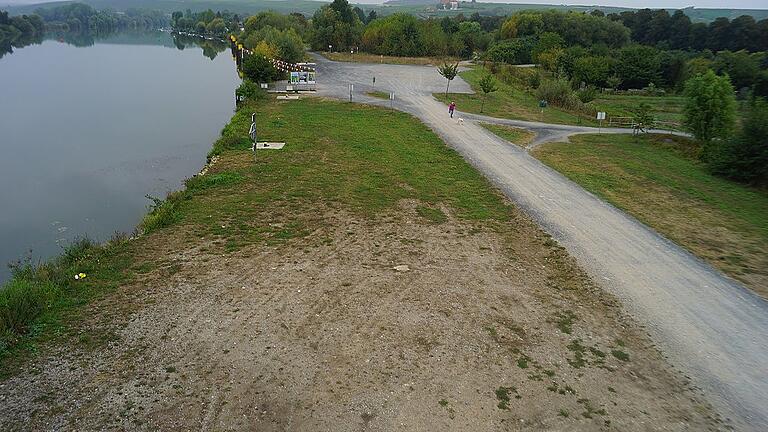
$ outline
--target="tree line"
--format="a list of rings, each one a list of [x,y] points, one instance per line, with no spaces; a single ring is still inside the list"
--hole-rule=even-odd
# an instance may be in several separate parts
[[[155,29],[167,25],[168,21],[166,16],[161,12],[143,9],[128,9],[122,14],[106,10],[99,11],[88,5],[81,3],[73,3],[54,7],[39,8],[34,12],[43,19],[48,29],[81,32],[85,31],[98,33],[102,33],[128,29]]]
[[[40,37],[44,33],[45,27],[44,23],[41,17],[35,14],[29,15],[13,16],[9,16],[8,12],[0,10],[0,48],[1,52],[9,51],[11,46],[16,46],[23,45],[36,38]]]
[[[205,36],[206,35],[221,37],[226,37],[230,32],[239,31],[240,23],[240,19],[239,15],[226,11],[218,11],[214,13],[211,9],[197,13],[193,13],[189,8],[184,12],[176,11],[171,14],[171,26],[173,30],[181,32],[190,32]]]
[[[751,16],[745,15],[730,20],[726,17],[720,17],[709,23],[692,23],[689,17],[681,10],[676,10],[670,15],[666,9],[655,10],[643,9],[642,10],[621,12],[607,15],[609,19],[621,23],[630,30],[632,40],[641,44],[652,45],[663,49],[729,51],[746,50],[752,52],[768,50],[768,19],[757,21]],[[595,9],[594,15],[603,16],[603,12]]]

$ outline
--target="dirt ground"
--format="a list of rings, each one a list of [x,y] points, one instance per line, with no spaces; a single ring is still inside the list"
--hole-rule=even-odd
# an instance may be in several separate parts
[[[224,256],[200,246],[211,240],[191,242],[182,229],[148,238],[145,259],[163,264],[140,276],[136,282],[88,308],[93,318],[82,326],[82,337],[66,346],[45,349],[21,373],[0,384],[0,430],[290,430],[317,431],[538,430],[696,431],[724,429],[685,378],[668,367],[642,330],[620,313],[615,300],[593,285],[559,246],[521,214],[510,224],[469,223],[450,216],[445,223],[433,223],[417,215],[417,203],[403,201],[399,213],[364,220],[330,209],[322,216],[324,226],[307,237],[278,246],[252,246]],[[89,343],[93,337],[106,342]]]

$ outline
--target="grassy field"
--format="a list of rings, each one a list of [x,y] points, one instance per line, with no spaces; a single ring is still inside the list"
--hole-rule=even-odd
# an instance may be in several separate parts
[[[250,152],[247,131],[252,109],[239,110],[208,156],[218,160],[207,175],[188,179],[184,190],[172,194],[165,200],[156,202],[140,227],[146,235],[131,241],[119,236],[104,246],[84,241],[72,246],[61,258],[39,266],[24,266],[0,292],[0,359],[15,353],[33,351],[35,343],[66,332],[66,324],[78,318],[78,307],[112,291],[117,285],[129,283],[132,277],[158,265],[150,261],[142,262],[140,251],[144,242],[156,232],[183,229],[189,234],[188,242],[197,242],[201,238],[213,238],[212,248],[227,254],[253,243],[276,244],[305,235],[318,227],[317,214],[305,214],[308,202],[330,207],[340,207],[361,216],[373,217],[403,199],[418,199],[425,207],[418,212],[431,222],[444,217],[436,204],[451,206],[458,218],[470,220],[504,220],[510,210],[482,177],[417,120],[400,112],[334,102],[302,101],[263,103],[252,107],[261,119],[261,135],[264,139],[285,141],[291,151],[262,153],[258,164],[242,162]],[[368,134],[373,116],[386,133]],[[288,223],[275,225],[273,219],[287,217]],[[338,117],[344,117],[344,127],[326,127],[338,124]],[[86,279],[75,280],[74,275],[86,273]]]
[[[404,57],[379,55],[362,52],[351,53],[343,52],[321,52],[323,56],[333,61],[348,62],[373,63],[398,64],[409,65],[440,65],[445,61],[457,61],[453,58],[419,57]]]
[[[684,97],[680,96],[651,96],[609,94],[599,94],[597,98],[591,102],[597,110],[606,112],[608,117],[631,117],[633,114],[633,110],[637,109],[640,103],[647,103],[651,108],[652,114],[657,121],[671,123],[675,123],[672,128],[676,130],[681,130],[682,126],[683,116]]]
[[[546,144],[534,150],[534,155],[545,163],[609,202],[626,211],[662,234],[763,295],[768,296],[768,216],[768,193],[710,175],[695,157],[698,150],[693,142],[685,138],[661,135],[634,137],[627,135],[603,135],[575,135],[569,144],[560,143]]]
[[[388,100],[390,96],[390,94],[386,92],[382,91],[369,91],[371,92],[366,92],[367,95],[376,98]]]
[[[482,114],[493,117],[561,124],[568,124],[592,126],[597,124],[596,122],[550,105],[542,111],[539,107],[539,101],[535,96],[525,89],[510,85],[497,79],[498,90],[485,96],[481,92],[479,82],[486,72],[482,67],[476,67],[460,73],[461,77],[471,85],[476,94],[459,94],[449,93],[447,99],[444,93],[437,93],[433,95],[439,100],[448,103],[453,99],[457,104],[457,110],[480,114],[482,99],[486,97]]]
[[[482,113],[494,117],[559,124],[597,126],[598,122],[582,113],[571,112],[551,105],[542,111],[539,107],[539,101],[531,91],[522,87],[505,83],[497,80],[498,91],[488,94]],[[604,93],[590,103],[599,111],[605,111],[609,117],[630,117],[641,102],[651,106],[652,115],[659,121],[677,123],[673,130],[681,130],[683,98],[678,96],[615,95]],[[436,98],[446,103],[450,100],[455,100],[459,110],[479,114],[483,96],[478,83],[486,72],[480,67],[476,67],[460,73],[461,77],[470,84],[476,93],[471,95],[463,94],[449,94],[447,99],[444,94],[434,94]]]
[[[521,147],[525,147],[532,142],[535,137],[535,133],[525,129],[504,125],[485,123],[480,123],[480,125],[502,138]]]

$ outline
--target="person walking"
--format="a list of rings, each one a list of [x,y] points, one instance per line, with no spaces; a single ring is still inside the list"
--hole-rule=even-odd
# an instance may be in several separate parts
[[[449,109],[448,109],[450,117],[453,118],[453,115],[456,107],[456,103],[454,101],[451,101],[450,105],[449,103]]]

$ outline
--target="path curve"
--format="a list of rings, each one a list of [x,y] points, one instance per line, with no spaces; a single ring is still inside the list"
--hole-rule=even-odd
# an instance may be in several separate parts
[[[626,214],[601,200],[532,157],[524,150],[496,136],[478,125],[476,121],[491,121],[526,127],[537,133],[538,142],[560,140],[576,133],[597,132],[596,128],[513,121],[460,113],[462,124],[448,117],[446,107],[430,95],[445,91],[445,80],[431,67],[333,62],[318,56],[318,95],[344,99],[349,97],[348,83],[355,84],[353,100],[397,108],[419,118],[526,211],[571,253],[596,281],[622,300],[626,308],[648,331],[673,364],[693,379],[718,410],[739,430],[768,431],[768,302]],[[375,75],[377,90],[396,93],[394,102],[368,97]],[[473,92],[468,84],[459,78],[451,83],[451,92]],[[632,133],[625,128],[609,132]]]

